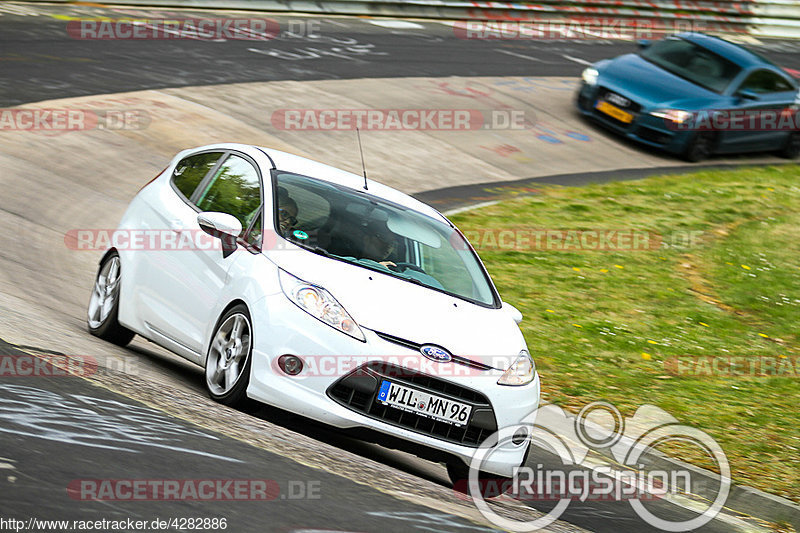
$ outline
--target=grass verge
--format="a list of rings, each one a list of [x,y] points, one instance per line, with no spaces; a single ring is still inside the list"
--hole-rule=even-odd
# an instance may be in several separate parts
[[[577,410],[591,401],[607,400],[628,417],[642,404],[653,404],[669,412],[681,422],[704,430],[719,442],[731,462],[734,480],[800,502],[800,311],[800,166],[784,166],[732,171],[714,171],[571,188],[546,187],[540,194],[454,215],[453,220],[473,242],[505,299],[526,315],[521,327],[542,379],[544,400]],[[598,231],[614,242],[615,231],[635,230],[650,239],[646,246],[608,246],[589,233],[559,233],[550,238],[540,230],[569,230]],[[680,458],[705,466],[705,459],[691,450],[673,449]],[[714,371],[713,360],[739,365]]]

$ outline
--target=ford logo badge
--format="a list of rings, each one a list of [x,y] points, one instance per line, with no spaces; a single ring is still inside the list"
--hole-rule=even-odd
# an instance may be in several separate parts
[[[446,350],[438,346],[432,345],[424,345],[419,349],[422,355],[431,360],[438,362],[450,362],[452,358],[451,354]]]

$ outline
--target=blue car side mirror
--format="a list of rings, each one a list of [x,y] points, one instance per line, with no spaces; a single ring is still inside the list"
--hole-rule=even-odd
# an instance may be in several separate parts
[[[753,91],[745,89],[737,92],[736,94],[740,99],[747,100],[758,100],[759,98],[758,94]]]

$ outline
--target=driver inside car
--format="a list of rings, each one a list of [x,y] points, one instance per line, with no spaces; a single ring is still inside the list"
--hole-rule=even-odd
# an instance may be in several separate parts
[[[371,224],[366,227],[365,231],[363,253],[364,258],[373,260],[385,267],[397,267],[397,265],[390,259],[396,248],[396,239],[394,233],[382,224]]]
[[[284,188],[278,188],[278,223],[281,233],[286,236],[294,229],[297,223],[298,206],[294,199],[292,199]]]

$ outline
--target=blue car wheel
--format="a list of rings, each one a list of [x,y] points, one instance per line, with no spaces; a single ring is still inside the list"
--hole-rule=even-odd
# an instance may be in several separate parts
[[[789,137],[785,146],[780,152],[779,155],[782,157],[790,159],[797,159],[800,155],[800,132],[793,132]]]
[[[689,142],[683,155],[686,160],[690,162],[698,162],[706,159],[713,154],[715,147],[715,135],[711,132],[697,132]]]

